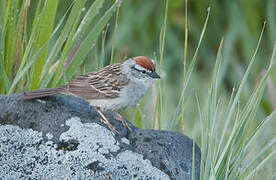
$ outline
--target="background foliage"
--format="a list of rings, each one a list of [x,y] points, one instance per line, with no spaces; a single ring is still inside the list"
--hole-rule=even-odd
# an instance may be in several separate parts
[[[0,93],[6,94],[47,87],[55,87],[63,84],[76,75],[97,69],[111,63],[121,62],[128,57],[140,55],[148,56],[157,61],[158,69],[162,77],[153,87],[136,107],[127,109],[123,113],[128,119],[139,127],[173,130],[181,132],[195,139],[202,149],[202,166],[201,173],[202,179],[215,178],[256,178],[265,177],[269,179],[276,178],[276,157],[275,153],[276,135],[276,114],[274,110],[276,106],[276,69],[273,65],[275,60],[276,24],[276,5],[275,0],[238,0],[234,1],[220,0],[207,1],[203,0],[192,1],[178,0],[144,0],[134,1],[126,0],[122,2],[109,0],[87,1],[76,1],[70,0],[62,1],[0,0]],[[264,21],[266,25],[262,37],[261,35]],[[207,11],[209,6],[211,10]]]

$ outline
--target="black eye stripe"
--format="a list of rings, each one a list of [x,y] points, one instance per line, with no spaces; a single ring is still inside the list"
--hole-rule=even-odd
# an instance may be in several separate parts
[[[145,70],[140,70],[136,68],[133,66],[134,67],[130,67],[133,69],[144,74],[149,73]],[[152,72],[152,71],[151,70],[151,72]]]

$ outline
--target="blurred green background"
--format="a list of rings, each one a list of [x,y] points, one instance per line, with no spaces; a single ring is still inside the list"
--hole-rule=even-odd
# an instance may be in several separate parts
[[[111,63],[122,62],[128,57],[143,55],[156,60],[158,70],[162,77],[160,81],[157,81],[136,107],[129,108],[123,111],[123,115],[138,127],[147,129],[151,128],[178,131],[194,139],[200,145],[203,155],[203,162],[213,162],[201,168],[202,178],[211,177],[213,172],[217,178],[225,177],[224,173],[233,178],[245,176],[253,172],[258,177],[276,178],[275,140],[276,134],[275,129],[276,125],[275,116],[271,116],[264,128],[256,132],[260,133],[251,145],[250,137],[257,135],[254,130],[263,123],[265,118],[276,109],[276,66],[272,67],[260,104],[255,110],[252,104],[245,106],[249,102],[250,96],[259,85],[260,80],[269,64],[275,47],[276,37],[276,0],[214,0],[210,1],[202,0],[188,1],[186,11],[185,0],[124,0],[120,3],[112,0],[85,1],[61,0],[0,0],[0,94],[7,94],[48,87],[55,87],[63,84],[76,75],[95,70]],[[244,85],[237,104],[233,105],[237,117],[233,117],[228,110],[228,104],[233,102],[230,97],[233,89],[237,90],[256,48],[264,23],[266,24],[263,37],[256,56],[256,60]],[[210,15],[205,32],[200,45],[190,82],[184,91],[183,84],[200,40],[200,36],[207,16],[207,8],[210,8]],[[237,135],[232,140],[231,147],[226,145],[235,121],[242,122],[242,112],[247,107],[252,108],[252,115],[247,115],[246,128],[242,125],[234,131]],[[218,81],[218,87],[214,88],[217,93],[217,98],[210,98],[214,84],[212,78],[217,56],[221,57],[222,63],[218,73],[215,77]],[[265,165],[265,171],[257,171],[257,167],[267,157],[273,160]],[[254,160],[254,164],[242,172],[240,163],[248,164],[250,159]],[[180,112],[175,112],[184,92],[185,96]],[[242,148],[245,142],[250,144],[254,150],[250,151]],[[225,121],[228,117],[232,122],[224,129]],[[221,53],[217,53],[222,39],[224,39]],[[264,156],[255,156],[259,151]],[[188,34],[185,33],[185,25],[187,25]],[[185,48],[185,34],[187,39],[187,45]],[[184,59],[184,49],[188,54]],[[213,122],[215,128],[209,128]],[[265,148],[270,151],[261,152]],[[212,102],[218,107],[215,109]],[[210,116],[214,112],[214,117]]]
[[[276,2],[273,0],[268,0],[212,1],[198,0],[196,1],[188,1],[188,27],[189,31],[188,44],[188,55],[187,62],[190,62],[194,54],[207,13],[207,8],[211,6],[211,13],[206,32],[201,45],[198,56],[198,61],[189,89],[197,94],[202,104],[208,92],[208,88],[215,62],[217,52],[221,38],[225,38],[222,53],[223,63],[222,68],[220,96],[229,98],[233,88],[238,86],[246,68],[254,52],[264,21],[267,23],[260,49],[257,55],[257,61],[251,72],[242,96],[242,100],[246,101],[256,85],[259,73],[268,65],[276,38]],[[124,1],[121,7],[119,17],[119,24],[116,36],[115,50],[117,59],[121,59],[125,56],[146,55],[153,58],[159,53],[159,36],[164,17],[165,1],[152,1],[140,0],[138,1]],[[164,97],[167,120],[171,118],[176,106],[181,93],[183,77],[184,35],[185,13],[185,2],[182,0],[169,1],[164,61],[161,72],[164,76],[163,80],[165,91]],[[274,108],[276,97],[270,97],[266,91],[262,103],[259,114],[262,118],[270,113]],[[187,131],[192,128],[197,117],[196,106],[187,110],[191,116],[186,117],[186,121]],[[276,68],[275,66],[271,76],[274,84],[276,84]],[[161,127],[165,129],[168,127],[165,122]],[[153,124],[147,124],[145,127],[149,128]],[[192,97],[192,101],[196,100]]]

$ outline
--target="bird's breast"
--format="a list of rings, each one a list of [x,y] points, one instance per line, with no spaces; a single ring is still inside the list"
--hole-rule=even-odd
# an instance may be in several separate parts
[[[136,83],[132,83],[130,82],[128,86],[129,87],[124,88],[122,92],[121,97],[124,98],[128,105],[126,106],[132,106],[138,103],[139,100],[144,96],[146,92],[149,88],[152,83],[140,83],[142,84]]]

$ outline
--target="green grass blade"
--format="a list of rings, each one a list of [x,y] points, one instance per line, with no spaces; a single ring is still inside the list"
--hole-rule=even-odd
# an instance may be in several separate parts
[[[276,19],[275,12],[276,4],[274,0],[268,0],[267,5],[267,16],[269,31],[270,38],[268,39],[270,40],[272,45],[275,41],[276,40],[275,36],[276,32]]]
[[[237,138],[236,142],[239,142],[240,145],[238,147],[245,149],[246,147],[244,143],[246,143],[245,138],[238,137],[239,134],[243,134],[244,128],[248,127],[246,125],[246,124],[248,120],[254,119],[259,104],[263,95],[264,90],[266,85],[267,78],[268,78],[273,66],[275,63],[276,59],[275,55],[276,49],[276,44],[275,42],[274,50],[271,57],[270,64],[268,69],[261,80],[259,84],[251,96],[242,113],[242,115],[240,121],[240,126],[237,132]],[[235,151],[241,152],[240,148]],[[250,141],[250,138],[246,138],[249,139]],[[253,134],[254,136],[254,131]]]
[[[53,75],[54,75],[53,73],[47,74],[50,70],[51,72],[51,65],[53,65],[52,63],[56,60],[54,57],[56,52],[53,52],[56,50],[52,50],[49,54],[43,67],[43,68],[40,81],[39,84],[40,87],[48,87],[48,84],[51,82],[47,79],[52,79]],[[60,20],[59,21],[52,33],[50,37],[47,42],[44,43],[51,43],[49,42],[53,41],[54,37],[55,37],[57,32],[58,32],[66,20],[66,18],[70,11],[70,7],[74,5],[72,3],[71,5],[67,10]],[[58,39],[57,41],[59,41],[59,38],[61,42],[64,37],[61,35]],[[60,42],[55,42],[58,43],[57,48],[60,46]],[[48,77],[50,76],[51,78]],[[70,29],[72,29],[71,27]],[[64,32],[64,29],[63,30]]]
[[[18,18],[19,18],[16,11],[19,9],[19,1],[8,1],[8,3],[6,7],[6,18],[5,22],[7,23],[5,26],[6,35],[5,40],[5,56],[4,60],[5,64],[5,68],[8,78],[11,79],[12,77],[12,70],[13,62],[15,57],[16,43],[16,35],[17,37],[16,31],[17,27],[16,29]]]
[[[208,8],[207,15],[203,28],[200,35],[199,42],[198,42],[196,50],[191,62],[188,68],[188,70],[185,83],[183,86],[183,87],[180,99],[178,103],[177,107],[172,120],[170,129],[175,129],[175,128],[177,124],[177,117],[179,117],[179,111],[180,113],[183,97],[187,94],[185,94],[187,86],[188,86],[196,63],[198,52],[207,27],[208,22],[210,14],[210,8]]]
[[[161,69],[163,65],[164,53],[164,51],[166,36],[167,21],[168,11],[168,0],[166,0],[165,3],[166,3],[165,10],[164,20],[160,35],[160,42],[159,40],[160,44],[159,42],[160,48],[159,46],[160,53],[159,51],[160,56],[160,60],[159,64]]]
[[[116,41],[116,36],[115,36],[117,33],[118,26],[118,22],[120,7],[118,7],[116,12],[115,25],[112,39],[112,43],[111,54],[110,64],[113,64],[114,52],[114,48]]]
[[[58,66],[55,71],[54,77],[53,78],[52,87],[54,87],[57,85],[59,77],[63,67],[64,67],[64,63],[66,56],[65,54],[68,53],[69,46],[71,45],[74,33],[75,33],[77,25],[79,21],[82,10],[85,4],[85,1],[75,1],[75,3],[73,6],[62,33],[61,34],[61,35],[56,43],[56,45],[57,47],[53,49],[53,57],[49,56],[49,62],[55,56],[56,56],[58,52],[57,50],[61,51],[62,46],[66,40],[66,43],[64,47],[63,52],[59,61]]]
[[[159,65],[159,69],[162,69],[163,65],[164,51],[166,36],[167,19],[168,13],[168,0],[165,0],[165,10],[163,23],[159,37],[159,60],[160,58]],[[155,114],[158,116],[154,118],[154,119],[158,121],[158,129],[162,128],[161,127],[161,122],[162,122],[161,118],[164,117],[163,104],[162,89],[163,91],[162,85],[162,81],[159,81],[158,84],[158,92],[157,94]]]
[[[38,25],[40,21],[40,15],[43,4],[42,5],[42,0],[38,0],[38,2],[35,13],[32,24],[31,29],[31,33],[36,32],[37,30]]]
[[[266,85],[266,81],[269,75],[276,60],[275,56],[276,46],[274,48],[269,67],[267,71],[261,80],[258,86],[250,98],[249,102],[247,103],[241,116],[239,128],[237,130],[235,138],[234,139],[236,145],[237,143],[237,147],[235,151],[239,153],[237,154],[242,157],[247,147],[249,142],[252,142],[252,138],[254,137],[258,130],[258,126],[256,129],[249,138],[246,137],[248,133],[243,133],[249,131],[248,128],[248,123],[246,123],[254,118],[257,111],[257,108],[261,100]],[[241,161],[240,158],[238,158],[233,162],[234,166]]]
[[[33,33],[32,31],[31,36],[25,49],[23,57],[21,61],[18,69],[14,79],[12,83],[11,87],[10,87],[8,92],[9,94],[14,92],[14,89],[17,84],[19,80],[19,79],[16,81],[14,80],[18,77],[26,63],[27,63],[28,58],[30,55],[33,43],[35,39],[37,32],[38,23],[37,25],[36,23],[36,27],[33,27]]]
[[[270,115],[258,125],[256,129],[255,129],[250,137],[251,138],[248,138],[247,142],[244,147],[244,150],[247,150],[250,146],[251,145],[254,143],[254,139],[256,139],[258,135],[261,135],[258,133],[262,132],[260,130],[264,127],[271,121],[275,119],[276,119],[276,111],[272,112],[274,113],[270,113],[272,114]]]
[[[247,142],[246,146],[245,146],[244,150],[247,150],[254,141],[253,141],[259,134],[260,136],[259,132],[261,132],[260,130],[265,128],[267,124],[268,124],[272,121],[276,119],[276,111],[275,111],[264,120],[262,122],[254,131],[253,134]],[[266,146],[267,147],[262,148],[261,152],[259,152],[259,154],[254,156],[254,158],[250,161],[252,162],[247,163],[246,167],[244,167],[241,171],[241,176],[245,176],[246,172],[248,172],[250,171],[250,167],[255,163],[253,162],[257,162],[258,159],[263,156],[264,152],[268,150],[271,147],[273,147],[273,145],[276,141],[276,139],[273,140],[275,141],[273,141]]]
[[[6,30],[2,29],[0,31],[0,37],[1,35],[0,40],[0,74],[1,72],[0,79],[0,92],[5,93],[7,93],[10,86],[10,81],[7,74],[5,67],[5,59],[4,61],[5,55],[4,47],[5,45],[4,46],[5,38],[5,31]]]
[[[188,51],[188,4],[187,0],[185,0],[185,25],[184,30],[185,28],[184,34],[185,32],[184,41],[184,54],[183,59],[184,57],[183,62],[183,84],[185,84],[186,78],[186,67]],[[185,100],[184,97],[185,99],[184,95],[182,101],[182,106],[180,116],[181,120],[180,124],[181,132],[184,133],[184,113],[185,107],[184,109],[185,104]]]
[[[35,55],[31,57],[29,61],[27,62],[25,66],[23,66],[21,65],[19,69],[17,74],[16,75],[10,88],[9,93],[12,93],[14,89],[17,84],[21,79],[33,65],[38,59],[38,58],[43,52],[46,47],[46,43],[45,45],[41,47],[41,48]]]
[[[255,157],[253,161],[254,162],[250,162],[251,165],[251,163],[253,164],[257,159],[259,157],[263,156],[264,151],[271,148],[272,149],[274,150],[272,151],[267,155],[265,157],[261,162],[258,162],[258,165],[252,170],[251,171],[248,175],[246,174],[244,174],[240,177],[243,179],[247,179],[252,178],[252,177],[258,170],[264,166],[266,162],[274,158],[272,157],[275,157],[276,153],[276,149],[272,147],[275,145],[276,141],[276,139],[275,139],[270,143],[266,146],[267,147],[262,148],[262,151],[256,155],[256,159]]]
[[[15,76],[16,77],[20,74],[25,65],[28,61],[29,56],[33,56],[30,54],[32,54],[32,49],[35,39],[37,36],[38,31],[40,22],[40,19],[38,15],[37,14],[39,13],[37,13],[40,8],[39,5],[41,3],[38,3],[38,6],[36,11],[36,15],[37,19],[34,19],[33,25],[30,37],[26,47],[21,61],[20,60],[20,65],[17,72]],[[49,43],[53,38],[58,30],[61,26],[63,22],[65,15],[58,24],[52,33],[50,37],[42,46],[39,50],[40,54],[39,52],[40,56],[43,48],[45,52],[46,45],[47,47]],[[14,89],[19,81],[15,81],[17,82],[13,82],[12,88],[10,88],[8,93],[10,93],[14,92]],[[26,86],[27,87],[31,86],[27,83]],[[38,56],[34,56],[32,57],[40,57]],[[27,81],[30,82],[30,81],[31,80]]]
[[[109,24],[108,23],[105,30],[103,30],[102,34],[101,49],[100,58],[94,58],[98,60],[98,67],[96,68],[102,68],[104,66],[104,62],[106,58],[105,55],[106,48],[105,44],[107,37],[107,33],[109,28]]]
[[[142,128],[142,121],[145,117],[143,112],[140,106],[140,104],[137,104],[136,106],[135,121],[135,125],[136,123],[137,127]]]
[[[230,153],[227,158],[226,168],[224,176],[225,180],[229,179],[228,178],[228,177],[230,170],[230,161],[232,157],[233,152],[233,148],[232,148]]]
[[[62,73],[64,72],[64,68],[70,63],[75,52],[79,47],[81,42],[84,38],[85,35],[88,30],[89,26],[101,8],[104,2],[104,0],[98,0],[93,3],[93,4],[89,9],[85,16],[81,22],[77,30],[75,31],[76,26],[74,26],[78,24],[74,24],[73,28],[72,28],[64,48],[57,68],[54,77],[51,87],[54,87],[62,84],[62,81],[60,81]],[[70,49],[71,49],[71,53],[69,54]]]
[[[225,128],[228,128],[233,114],[241,94],[243,88],[250,72],[253,64],[255,62],[255,58],[259,48],[261,40],[262,39],[265,27],[265,23],[264,25],[260,35],[255,51],[251,59],[247,69],[244,75],[239,87],[232,104],[229,112],[226,118],[225,122]],[[215,168],[215,172],[217,172],[221,164],[223,159],[224,159],[229,146],[231,141],[232,141],[232,137],[234,137],[234,134],[236,130],[235,127],[236,129],[235,125],[234,128],[232,130],[230,137],[227,142],[223,149],[222,153],[218,156],[220,156],[216,164]],[[220,141],[220,143],[221,145],[224,138],[225,138],[225,134],[222,134]],[[225,132],[226,132],[226,130],[222,131]]]
[[[221,57],[223,42],[223,38],[220,42],[219,48],[217,54],[216,61],[215,65],[211,82],[211,86],[210,95],[208,103],[208,117],[207,115],[208,124],[211,127],[207,127],[210,134],[210,137],[213,139],[209,139],[212,145],[210,146],[214,147],[215,143],[216,144],[214,139],[211,137],[215,137],[215,125],[217,125],[217,119],[218,109],[217,107],[219,103],[218,102],[217,93],[218,95],[219,78],[221,65],[222,57]],[[213,154],[212,163],[213,164],[215,164],[215,157]],[[212,173],[216,173],[215,171]]]
[[[119,6],[120,2],[115,2],[106,12],[104,15],[89,33],[85,39],[82,42],[73,57],[71,63],[70,63],[65,71],[65,75],[64,77],[65,82],[73,76],[76,71],[84,61],[86,56],[87,56],[92,47],[95,43],[99,35],[115,11],[118,6]],[[62,79],[59,80],[62,81]]]
[[[95,17],[99,12],[102,7],[105,0],[96,0],[93,4],[89,9],[79,26],[75,34],[74,33],[73,41],[72,45],[74,45],[78,43],[78,42],[83,40],[84,39],[86,34],[89,30],[91,22],[92,22]]]
[[[56,11],[58,3],[58,1],[56,1],[46,0],[41,14],[38,31],[38,35],[34,44],[34,51],[38,51],[49,39],[51,37],[52,31],[54,24]],[[39,82],[41,78],[41,75],[43,67],[46,61],[47,52],[48,48],[48,44],[44,49],[44,50],[40,55],[35,63],[32,68],[31,83],[31,89],[37,89],[39,86]]]

